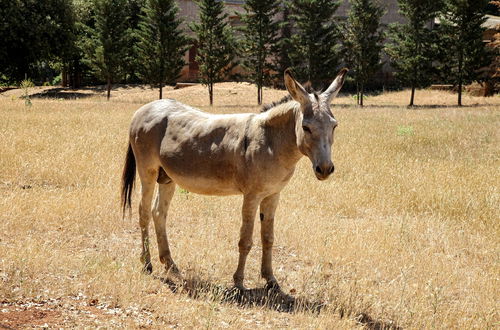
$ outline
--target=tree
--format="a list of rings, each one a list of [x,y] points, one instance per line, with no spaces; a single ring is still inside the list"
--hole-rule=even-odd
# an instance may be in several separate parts
[[[185,63],[183,57],[188,48],[187,48],[189,41],[184,35],[180,27],[182,21],[176,17],[179,10],[175,0],[147,0],[136,34],[138,42],[135,48],[139,64],[138,69],[139,77],[152,85],[159,86],[159,98],[162,99],[162,88],[167,83],[174,83]]]
[[[271,76],[271,72],[275,70],[275,66],[272,61],[275,59],[277,38],[279,30],[279,24],[275,18],[280,9],[280,0],[247,0],[244,5],[245,13],[240,15],[241,21],[246,25],[242,28],[243,36],[242,45],[244,56],[243,65],[247,71],[250,78],[257,86],[257,95],[258,105],[262,104],[262,91],[264,84],[269,83]]]
[[[129,36],[127,28],[126,0],[94,0],[95,12],[95,29],[92,33],[92,37],[90,38],[85,46],[87,54],[86,62],[97,77],[106,81],[107,87],[107,98],[109,101],[112,84],[121,77],[126,56],[127,45]]]
[[[279,22],[280,32],[280,36],[276,44],[278,49],[277,60],[277,68],[278,76],[281,80],[284,76],[285,69],[292,67],[292,63],[290,57],[291,52],[292,54],[292,24],[290,20],[290,7],[285,3],[281,3],[282,11],[282,18]]]
[[[345,59],[346,63],[352,72],[356,83],[357,95],[357,101],[360,106],[363,106],[363,98],[365,83],[381,68],[380,53],[383,47],[384,34],[380,29],[380,20],[384,13],[383,9],[371,0],[350,0],[351,7],[349,13],[343,36],[343,43]]]
[[[48,0],[44,1],[28,0],[22,0],[10,1],[2,0],[0,6],[0,78],[9,82],[20,82],[26,75],[33,76],[40,66],[47,66],[47,63],[68,55],[67,51],[74,40],[74,19],[72,1],[68,0]]]
[[[487,46],[491,55],[491,62],[485,66],[479,69],[480,73],[480,78],[484,81],[485,87],[485,91],[484,96],[489,96],[493,95],[500,82],[500,31],[500,24],[498,24],[494,27],[497,32],[495,32]],[[489,7],[487,7],[487,12],[492,12],[496,13],[500,12],[500,1],[489,1]],[[493,7],[497,9],[493,9]]]
[[[199,65],[200,81],[208,87],[210,105],[213,105],[213,85],[217,82],[222,81],[232,69],[231,65],[235,57],[235,44],[231,27],[227,23],[228,14],[224,13],[224,2],[215,0],[201,0],[197,2],[200,9],[199,23],[194,23],[189,26],[196,35],[196,43],[198,47],[198,52],[195,58]]]
[[[399,10],[400,14],[406,18],[406,24],[401,24],[397,23],[390,26],[389,32],[391,41],[386,47],[386,51],[391,58],[391,64],[396,70],[396,77],[404,84],[408,84],[411,88],[411,93],[409,107],[414,105],[415,88],[419,87],[425,87],[430,84],[433,73],[433,69],[432,62],[435,57],[434,46],[436,43],[435,34],[430,28],[430,22],[437,16],[439,11],[442,7],[440,0],[398,0]]]
[[[446,54],[445,60],[443,66],[454,85],[458,87],[458,105],[462,106],[462,86],[471,82],[477,78],[479,74],[478,69],[488,63],[488,57],[484,43],[482,41],[482,35],[484,30],[481,25],[486,21],[485,12],[488,0],[446,0],[441,26],[444,49]]]
[[[74,31],[71,42],[68,46],[63,49],[63,55],[57,69],[61,72],[61,85],[64,87],[68,87],[77,88],[81,86],[83,73],[90,69],[83,64],[85,55],[83,46],[87,38],[89,38],[94,27],[94,15],[92,3],[84,0],[72,0],[73,14],[71,18],[73,21],[74,27]]]
[[[290,57],[297,75],[304,80],[310,81],[315,88],[319,87],[336,74],[336,69],[339,60],[338,55],[339,28],[335,22],[334,14],[340,3],[335,0],[291,0],[289,3],[291,16],[290,17],[293,21],[296,29],[295,33],[292,37],[292,42],[293,48]]]
[[[126,48],[126,53],[124,67],[124,79],[126,83],[136,83],[141,81],[138,76],[138,72],[140,68],[140,61],[137,61],[137,56],[135,47],[138,42],[136,32],[139,28],[139,23],[141,19],[142,11],[143,7],[145,7],[147,0],[126,0],[127,4],[126,8],[127,24],[127,28],[129,36],[127,40],[128,44]]]

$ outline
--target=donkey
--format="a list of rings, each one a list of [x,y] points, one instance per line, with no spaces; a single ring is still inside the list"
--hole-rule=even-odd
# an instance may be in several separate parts
[[[330,109],[331,102],[343,85],[347,69],[342,69],[325,92],[309,94],[292,76],[288,68],[283,76],[289,96],[266,111],[258,114],[251,113],[223,115],[206,113],[171,99],[154,101],[141,107],[134,115],[130,127],[130,139],[123,172],[121,189],[123,211],[130,209],[132,192],[137,168],[142,188],[142,196],[139,206],[139,213],[142,242],[141,260],[145,271],[152,272],[148,230],[151,214],[154,221],[160,260],[165,266],[167,272],[180,277],[180,273],[171,256],[166,231],[166,216],[176,185],[194,193],[213,195],[243,195],[242,220],[239,243],[239,258],[236,271],[233,276],[235,287],[244,291],[244,272],[247,256],[252,246],[252,237],[256,212],[260,206],[262,253],[261,275],[267,282],[266,287],[279,287],[273,274],[272,263],[273,230],[275,213],[281,192],[292,176],[298,161],[304,155],[310,159],[316,178],[324,181],[335,170],[331,158],[331,150],[334,132],[337,122]],[[159,190],[152,208],[151,205],[156,182]]]

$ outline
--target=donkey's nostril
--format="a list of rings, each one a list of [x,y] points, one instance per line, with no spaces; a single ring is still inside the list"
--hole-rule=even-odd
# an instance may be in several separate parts
[[[333,173],[334,171],[334,167],[333,164],[329,170],[329,174]]]
[[[320,166],[316,166],[315,170],[317,173],[322,174],[322,170],[321,170]]]

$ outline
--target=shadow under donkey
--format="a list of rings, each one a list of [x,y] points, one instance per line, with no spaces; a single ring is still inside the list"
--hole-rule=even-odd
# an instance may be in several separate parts
[[[160,276],[153,276],[167,286],[172,292],[176,293],[187,294],[190,298],[203,300],[207,299],[222,303],[233,304],[243,308],[258,307],[262,307],[279,312],[290,313],[301,312],[310,313],[318,315],[322,311],[329,305],[318,300],[309,300],[305,298],[292,296],[283,292],[279,286],[267,285],[261,288],[257,288],[241,290],[235,287],[228,287],[192,277],[182,280],[182,282],[174,281],[166,277]],[[403,329],[391,321],[389,322],[375,320],[366,313],[358,313],[353,319],[366,328],[375,330],[384,329]],[[347,315],[341,307],[335,309],[339,314],[340,318],[348,317],[353,315]]]

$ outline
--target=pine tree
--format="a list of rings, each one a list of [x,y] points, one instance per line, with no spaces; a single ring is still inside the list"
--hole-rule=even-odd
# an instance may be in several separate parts
[[[174,83],[185,63],[183,58],[188,46],[189,41],[184,35],[180,27],[182,21],[176,17],[179,10],[175,0],[147,0],[146,4],[142,12],[139,28],[136,32],[136,36],[138,40],[135,48],[138,60],[138,75],[144,81],[159,87],[159,97],[161,100],[163,86],[167,83]]]
[[[293,48],[290,57],[298,77],[311,82],[315,88],[320,87],[335,75],[339,59],[338,54],[339,28],[335,21],[334,14],[339,6],[339,2],[335,0],[292,0],[289,2],[291,15],[290,16],[294,23],[295,29],[295,33],[292,37]]]
[[[89,41],[86,46],[87,57],[86,62],[91,68],[93,72],[97,77],[106,81],[107,87],[107,99],[110,99],[111,85],[122,76],[123,64],[126,53],[127,41],[129,37],[127,27],[126,4],[125,0],[95,0],[94,4],[95,8],[95,29],[92,37]]]
[[[208,87],[210,105],[213,105],[213,87],[214,83],[221,81],[227,76],[232,67],[231,65],[235,57],[235,43],[232,30],[227,21],[228,14],[224,12],[224,2],[216,0],[201,0],[197,2],[200,10],[199,23],[194,23],[189,26],[196,35],[196,43],[198,47],[196,59],[199,65],[200,81]]]
[[[389,31],[391,41],[386,47],[386,51],[391,58],[391,64],[396,70],[396,77],[404,84],[408,84],[411,88],[411,93],[409,107],[414,105],[415,88],[419,87],[425,87],[430,84],[433,71],[432,62],[436,56],[432,49],[435,42],[435,35],[430,28],[430,23],[437,15],[442,6],[441,0],[398,0],[399,10],[400,14],[406,18],[406,24],[392,24]]]
[[[357,101],[360,106],[363,106],[363,98],[365,83],[381,68],[380,53],[383,47],[384,34],[380,29],[380,20],[384,13],[383,9],[371,0],[350,0],[351,7],[349,13],[343,36],[344,55],[347,66],[351,68],[356,84],[358,98]]]
[[[276,45],[278,49],[277,58],[277,69],[279,80],[283,79],[285,70],[293,66],[290,57],[291,52],[292,54],[292,23],[290,20],[290,10],[289,6],[286,1],[283,1],[281,5],[282,11],[282,18],[279,22],[280,31],[278,40]]]
[[[443,63],[443,67],[451,81],[458,87],[458,105],[462,106],[462,88],[463,84],[470,83],[479,76],[478,69],[488,63],[488,56],[485,46],[482,41],[482,34],[484,30],[480,25],[486,20],[485,15],[485,10],[489,0],[446,0],[441,25],[444,49],[446,53],[445,61]]]
[[[275,69],[275,65],[271,62],[271,58],[275,58],[277,38],[279,28],[279,24],[276,20],[276,15],[279,11],[279,0],[247,0],[244,5],[245,13],[240,15],[241,21],[246,25],[242,28],[243,36],[242,45],[244,57],[243,65],[247,71],[250,78],[257,86],[257,95],[258,105],[262,104],[262,91],[264,84],[269,83],[271,76],[271,72]]]
[[[485,91],[484,96],[492,96],[495,92],[495,87],[500,84],[500,31],[500,24],[496,26],[496,31],[489,42],[488,41],[487,47],[491,56],[491,61],[486,65],[480,69],[480,78],[484,81],[485,85]],[[500,1],[489,1],[489,4],[487,8],[487,13],[499,15],[500,11]]]
[[[145,7],[147,0],[126,0],[127,4],[126,9],[126,14],[128,18],[127,23],[128,34],[131,36],[128,39],[128,44],[126,48],[126,55],[124,69],[124,79],[126,83],[136,83],[140,81],[140,78],[138,76],[138,72],[140,68],[140,61],[137,61],[137,56],[135,47],[138,42],[137,35],[137,31],[139,28],[139,23],[141,20],[142,11],[143,7]]]

